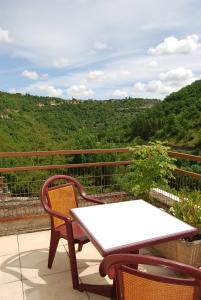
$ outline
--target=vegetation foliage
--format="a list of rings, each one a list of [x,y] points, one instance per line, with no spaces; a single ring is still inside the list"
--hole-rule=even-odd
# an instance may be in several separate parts
[[[128,136],[130,140],[142,138],[144,141],[153,140],[167,140],[170,145],[196,149],[197,149],[198,154],[201,148],[201,80],[199,80],[183,88],[179,91],[171,94],[155,106],[148,110],[142,111],[134,116]]]
[[[197,227],[200,229],[200,234],[201,232],[201,196],[200,191],[192,190],[191,191],[185,190],[181,190],[183,191],[179,191],[178,195],[180,199],[180,202],[175,202],[175,204],[170,208],[170,212],[171,214],[187,223]]]
[[[135,99],[109,100],[105,101],[88,100],[86,101],[74,100],[64,100],[46,97],[39,97],[27,95],[15,94],[11,94],[0,92],[0,134],[1,138],[0,151],[25,151],[44,150],[94,148],[102,148],[106,145],[113,144],[118,145],[126,142],[126,138],[125,133],[130,127],[131,122],[135,113],[155,105],[159,101],[155,100]]]
[[[22,151],[60,149],[85,148],[95,147],[100,148],[111,143],[116,145],[120,145],[134,141],[138,144],[147,142],[151,140],[167,140],[170,145],[193,149],[198,155],[201,148],[201,79],[192,84],[183,88],[179,91],[171,94],[162,101],[146,99],[136,99],[108,100],[100,101],[92,100],[82,101],[74,99],[72,100],[63,100],[55,98],[33,96],[0,92],[0,134],[1,138],[0,151]]]
[[[121,182],[124,189],[134,194],[134,196],[142,197],[148,199],[149,199],[149,193],[151,188],[162,187],[168,186],[169,180],[174,177],[173,175],[173,171],[175,168],[174,162],[174,158],[171,158],[168,154],[169,147],[160,142],[149,142],[149,145],[137,146],[130,148],[132,159],[132,164],[128,166],[128,171],[125,175],[121,177]]]

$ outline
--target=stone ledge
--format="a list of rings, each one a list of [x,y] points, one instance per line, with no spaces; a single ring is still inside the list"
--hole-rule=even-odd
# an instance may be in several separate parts
[[[179,197],[174,195],[174,194],[167,192],[165,190],[157,188],[152,188],[150,191],[150,196],[154,198],[156,200],[164,205],[170,207],[171,205],[172,207],[175,202],[180,202],[180,201]]]

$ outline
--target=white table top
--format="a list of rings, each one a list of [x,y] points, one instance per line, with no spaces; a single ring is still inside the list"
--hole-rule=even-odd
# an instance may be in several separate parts
[[[132,245],[141,247],[144,246],[158,243],[162,240],[171,240],[190,235],[197,232],[195,228],[183,222],[150,204],[142,200],[133,200],[131,201],[127,201],[102,205],[98,205],[87,207],[83,207],[71,209],[71,214],[81,227],[90,240],[91,240],[103,256],[109,254],[119,248],[123,249]]]

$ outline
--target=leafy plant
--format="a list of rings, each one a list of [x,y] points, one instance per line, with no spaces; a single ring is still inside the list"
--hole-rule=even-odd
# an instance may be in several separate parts
[[[156,187],[162,187],[167,186],[170,179],[174,177],[173,175],[173,171],[175,168],[174,161],[176,160],[168,156],[168,152],[169,148],[163,143],[158,141],[156,142],[151,142],[147,145],[132,147],[128,149],[131,151],[132,161],[131,165],[128,166],[128,171],[120,180],[122,185],[125,190],[131,192],[136,196],[142,196],[143,198],[148,200],[149,196],[149,192],[151,188]]]
[[[201,196],[200,191],[195,191],[197,190],[191,191],[185,191],[185,190],[178,193],[179,199],[180,197],[180,202],[175,202],[175,204],[170,209],[170,213],[176,217],[191,225],[195,226],[201,229]]]

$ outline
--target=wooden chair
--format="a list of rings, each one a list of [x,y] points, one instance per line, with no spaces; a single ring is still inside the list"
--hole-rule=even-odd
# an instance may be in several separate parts
[[[201,270],[195,268],[184,264],[156,257],[131,254],[114,254],[104,258],[100,266],[100,272],[101,276],[110,275],[108,276],[116,281],[116,292],[118,300],[192,300],[201,300]],[[180,274],[179,276],[175,277],[172,275],[168,276],[144,272],[135,268],[137,264],[143,264],[164,267],[167,269],[172,270]]]
[[[77,192],[78,192],[82,199],[90,202],[94,204],[103,204],[104,202],[86,195],[83,186],[74,178],[69,176],[63,175],[56,175],[47,179],[42,186],[41,191],[41,196],[40,196],[42,204],[46,212],[50,215],[51,223],[51,232],[48,263],[48,268],[51,268],[53,263],[57,248],[60,238],[65,238],[68,242],[69,253],[70,259],[73,287],[77,289],[79,285],[78,279],[76,258],[75,251],[75,244],[78,244],[78,251],[82,250],[83,245],[89,241],[75,221],[71,217],[69,213],[69,209],[78,207]],[[58,184],[59,180],[61,182]]]

